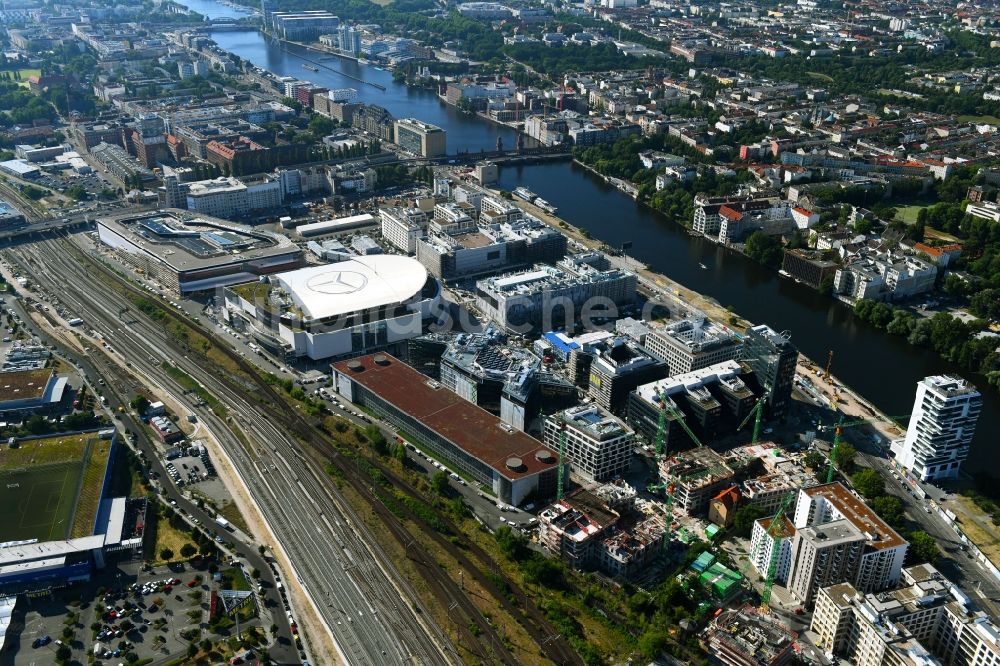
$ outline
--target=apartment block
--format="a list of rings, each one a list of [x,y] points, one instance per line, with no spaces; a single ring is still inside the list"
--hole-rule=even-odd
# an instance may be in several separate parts
[[[732,485],[735,473],[720,454],[707,447],[699,447],[680,452],[665,458],[659,463],[661,480],[665,483],[674,487],[673,500],[674,510],[689,516],[700,516],[706,513],[709,501],[721,490]]]
[[[793,524],[796,530],[792,548],[792,559],[788,588],[803,603],[810,603],[819,589],[842,582],[850,582],[865,593],[891,588],[898,583],[908,543],[890,527],[858,496],[839,483],[830,483],[800,490],[794,512]]]
[[[953,478],[958,476],[960,466],[967,456],[982,407],[982,395],[969,381],[957,376],[940,375],[927,377],[918,383],[914,405],[905,437],[892,443],[892,449],[896,455],[896,463],[911,472],[914,476],[923,481]]]
[[[628,472],[634,445],[634,432],[620,420],[598,405],[587,404],[568,409],[546,419],[543,440],[552,450],[559,450],[565,436],[565,456],[574,472],[588,481],[607,481]]]
[[[995,666],[1000,663],[1000,629],[984,612],[974,609],[970,598],[931,565],[923,564],[902,570],[900,587],[876,594],[862,592],[847,582],[819,589],[810,629],[818,636],[817,647],[856,666],[920,666],[931,664],[950,666]]]
[[[379,209],[379,216],[381,220],[381,232],[385,240],[404,252],[411,255],[415,253],[417,240],[426,234],[427,230],[428,218],[427,214],[417,208],[390,207]]]
[[[704,635],[705,646],[714,659],[726,666],[782,666],[795,660],[794,642],[798,635],[784,627],[774,618],[762,614],[750,607],[725,610],[706,628]]]
[[[750,550],[750,561],[758,573],[765,578],[768,574],[773,554],[777,550],[777,556],[774,582],[783,585],[787,585],[792,559],[792,544],[796,531],[794,526],[787,516],[782,516],[782,521],[774,527],[774,517],[758,519],[752,527]]]

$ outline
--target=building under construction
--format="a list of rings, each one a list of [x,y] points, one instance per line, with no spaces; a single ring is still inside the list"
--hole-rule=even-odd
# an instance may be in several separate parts
[[[733,484],[735,472],[726,462],[720,454],[706,447],[699,447],[671,455],[660,462],[660,475],[664,484],[674,487],[673,498],[673,507],[688,516],[697,516],[705,514],[710,500],[725,488]]]
[[[703,640],[706,650],[720,662],[728,666],[781,666],[792,661],[794,654],[794,645],[797,635],[751,607],[725,611],[709,625],[705,631]]]
[[[659,516],[642,516],[635,508],[636,490],[624,483],[604,484],[592,489],[580,489],[555,502],[539,514],[539,542],[573,568],[581,570],[600,570],[608,576],[630,578],[640,575],[660,551],[665,531],[664,519]]]

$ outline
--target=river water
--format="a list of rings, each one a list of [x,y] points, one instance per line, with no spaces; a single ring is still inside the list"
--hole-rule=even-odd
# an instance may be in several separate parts
[[[926,375],[958,371],[931,352],[918,349],[856,321],[849,308],[716,245],[689,235],[683,227],[640,205],[589,172],[568,162],[502,168],[500,185],[509,191],[522,184],[557,206],[561,217],[613,246],[631,241],[631,255],[688,287],[713,298],[753,322],[766,323],[777,330],[790,332],[792,341],[810,358],[823,363],[830,349],[834,351],[833,374],[890,415],[905,415],[911,411],[917,382]],[[440,101],[430,91],[415,90],[393,82],[390,72],[345,59],[323,60],[323,64],[386,87],[384,92],[326,70],[315,72],[303,69],[298,53],[317,61],[317,54],[302,49],[269,44],[255,31],[213,33],[212,37],[223,48],[279,75],[288,75],[329,87],[355,87],[362,101],[383,106],[398,117],[412,116],[446,128],[449,152],[493,149],[499,136],[507,147],[514,145],[513,131],[458,112]],[[986,388],[984,407],[966,470],[974,470],[977,465],[991,465],[1000,429],[1000,396]],[[185,0],[193,8],[211,6],[214,10],[234,11],[211,0]],[[984,385],[982,377],[972,379]]]

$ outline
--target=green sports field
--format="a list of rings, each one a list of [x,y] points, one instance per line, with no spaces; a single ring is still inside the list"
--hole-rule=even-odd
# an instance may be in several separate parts
[[[101,487],[110,452],[110,440],[100,440],[93,434],[88,435],[39,439],[21,442],[17,449],[0,445],[0,541],[35,539],[43,541],[83,536],[90,533],[99,503]]]
[[[11,540],[38,539],[42,541],[61,539],[68,537],[72,526],[77,493],[83,465],[83,460],[74,463],[55,463],[17,471],[0,472],[0,532],[0,540]]]

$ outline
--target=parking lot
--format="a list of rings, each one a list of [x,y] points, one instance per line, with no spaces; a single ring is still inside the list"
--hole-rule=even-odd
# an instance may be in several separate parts
[[[186,455],[166,461],[165,467],[176,485],[181,486],[200,483],[216,476],[216,471],[208,455],[207,451],[203,451],[200,456]]]
[[[211,576],[207,569],[178,564],[142,570],[140,562],[128,561],[109,568],[89,583],[59,591],[50,596],[22,598],[17,607],[8,637],[9,647],[0,658],[0,664],[35,666],[55,663],[61,648],[70,650],[70,663],[116,664],[136,659],[159,659],[186,653],[190,641],[206,637]]]

